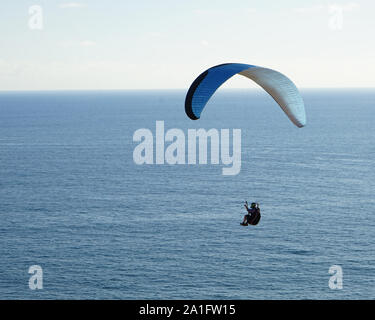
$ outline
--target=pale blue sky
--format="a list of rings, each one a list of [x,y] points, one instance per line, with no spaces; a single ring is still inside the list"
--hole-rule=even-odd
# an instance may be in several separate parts
[[[265,1],[212,1],[128,0],[44,1],[9,0],[0,2],[0,90],[110,89],[132,89],[187,88],[197,75],[209,67],[220,63],[231,62],[247,63],[276,69],[287,75],[300,87],[374,87],[375,65],[375,18],[375,2],[368,0],[350,1]],[[40,5],[43,10],[43,30],[33,30],[29,28],[29,8],[33,5]],[[237,75],[226,87],[249,87],[249,81]]]

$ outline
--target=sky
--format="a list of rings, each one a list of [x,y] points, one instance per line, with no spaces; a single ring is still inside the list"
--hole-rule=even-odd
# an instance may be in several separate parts
[[[0,5],[0,90],[100,90],[123,89],[186,89],[199,74],[208,68],[221,63],[234,62],[251,64],[278,70],[293,80],[299,88],[374,87],[375,65],[375,2],[370,0],[303,1],[289,0],[279,1],[193,0],[185,1],[165,0],[151,1],[105,0],[49,1],[1,0]],[[236,76],[224,85],[231,88],[253,87],[245,77]]]

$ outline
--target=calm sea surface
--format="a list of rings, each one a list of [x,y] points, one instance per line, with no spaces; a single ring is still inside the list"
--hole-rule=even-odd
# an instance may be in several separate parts
[[[302,90],[307,112],[307,126],[299,130],[291,123],[272,99],[260,90],[221,90],[211,100],[199,121],[192,121],[184,114],[185,91],[43,92],[0,93],[0,299],[254,299],[375,299],[375,90]],[[188,128],[238,128],[242,130],[242,171],[236,176],[221,175],[222,165],[136,165],[133,161],[133,132],[142,127],[155,132],[155,120],[165,120],[165,129],[180,128],[186,133]],[[244,213],[243,200],[260,202],[263,218],[258,226],[245,228],[239,225]],[[43,269],[43,290],[30,291],[28,270],[31,265],[40,265]],[[328,287],[329,267],[337,264],[343,269],[343,290],[333,290]]]

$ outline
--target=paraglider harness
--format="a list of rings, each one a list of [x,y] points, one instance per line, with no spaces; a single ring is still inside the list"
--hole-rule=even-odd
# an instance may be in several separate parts
[[[251,225],[257,225],[259,222],[261,217],[259,205],[258,203],[255,203],[255,206],[252,206],[249,210],[247,207],[248,212],[247,219],[247,223]]]

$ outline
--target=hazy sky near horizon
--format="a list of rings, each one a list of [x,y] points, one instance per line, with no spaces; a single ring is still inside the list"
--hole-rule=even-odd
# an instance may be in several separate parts
[[[294,81],[298,87],[374,87],[375,65],[375,2],[369,0],[303,1],[292,0],[280,1],[219,1],[174,1],[170,0],[148,1],[81,0],[73,1],[34,1],[18,0],[0,2],[0,90],[121,89],[154,89],[187,88],[198,75],[210,66],[227,62],[242,62],[272,68],[284,73]],[[226,83],[226,87],[255,87],[248,79],[238,76]],[[35,9],[29,9],[33,6],[40,6]]]

